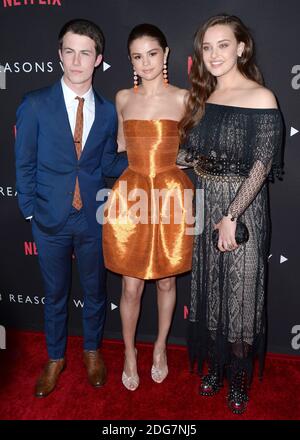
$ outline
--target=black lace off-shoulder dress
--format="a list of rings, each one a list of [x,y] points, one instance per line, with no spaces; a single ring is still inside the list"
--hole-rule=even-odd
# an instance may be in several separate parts
[[[203,188],[204,206],[204,231],[196,237],[194,242],[189,321],[188,345],[191,362],[197,361],[199,373],[202,372],[203,362],[215,363],[222,367],[222,373],[227,370],[229,380],[236,371],[242,369],[247,371],[249,379],[252,375],[253,359],[258,354],[262,368],[265,348],[266,325],[265,304],[266,268],[268,257],[270,223],[269,218],[268,181],[281,172],[282,117],[278,109],[257,109],[236,107],[207,103],[204,115],[198,125],[191,130],[186,143],[180,148],[177,163],[182,165],[193,166],[196,178],[196,188]],[[212,237],[214,227],[227,212],[245,223],[249,231],[249,241],[232,252],[221,252],[213,246]]]

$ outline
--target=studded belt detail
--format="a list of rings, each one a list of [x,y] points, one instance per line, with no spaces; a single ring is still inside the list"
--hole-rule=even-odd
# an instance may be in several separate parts
[[[234,180],[244,180],[245,177],[247,177],[250,170],[250,167],[245,164],[238,161],[230,161],[226,158],[217,158],[200,155],[194,167],[196,174],[204,178],[227,181]]]

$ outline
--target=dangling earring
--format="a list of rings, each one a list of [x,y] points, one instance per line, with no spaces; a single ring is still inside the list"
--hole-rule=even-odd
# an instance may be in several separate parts
[[[168,75],[167,64],[165,60],[163,67],[163,73],[164,83],[166,87],[168,84]]]
[[[138,90],[138,77],[136,72],[134,69],[133,73],[134,77],[134,87],[133,87],[135,94]]]

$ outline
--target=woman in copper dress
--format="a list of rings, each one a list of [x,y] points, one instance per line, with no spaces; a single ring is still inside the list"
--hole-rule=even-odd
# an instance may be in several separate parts
[[[135,340],[136,326],[140,311],[140,303],[145,280],[157,279],[157,297],[159,320],[158,335],[154,346],[151,376],[154,382],[161,383],[166,377],[168,373],[166,342],[172,319],[176,298],[175,275],[191,270],[193,236],[186,233],[188,228],[192,226],[191,205],[193,186],[188,177],[176,166],[179,138],[177,125],[185,110],[185,99],[187,92],[169,84],[167,78],[167,60],[169,49],[164,35],[157,27],[147,24],[137,25],[131,32],[128,41],[128,52],[134,71],[134,88],[119,91],[116,97],[116,104],[119,121],[118,141],[119,151],[127,150],[129,166],[115,184],[107,205],[106,220],[103,229],[103,245],[105,264],[108,269],[123,275],[120,309],[125,350],[125,359],[122,380],[124,386],[129,390],[135,390],[139,385]]]

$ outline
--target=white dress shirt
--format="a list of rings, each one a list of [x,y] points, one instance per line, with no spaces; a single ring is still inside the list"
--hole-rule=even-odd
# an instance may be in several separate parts
[[[84,148],[87,138],[95,118],[95,102],[93,90],[91,85],[89,90],[81,97],[84,98],[83,113],[83,128],[82,145],[82,149]],[[72,133],[74,135],[75,126],[76,122],[76,114],[79,101],[75,98],[79,95],[72,90],[67,86],[62,77],[61,82],[62,88],[69,121]]]
[[[82,96],[84,98],[83,113],[83,126],[82,145],[82,149],[84,148],[86,141],[95,118],[95,102],[93,90],[91,85],[89,90]],[[76,98],[78,95],[67,86],[62,77],[61,82],[64,99],[67,111],[72,134],[74,136],[77,109],[79,102]],[[25,219],[31,220],[33,216],[30,216]]]

